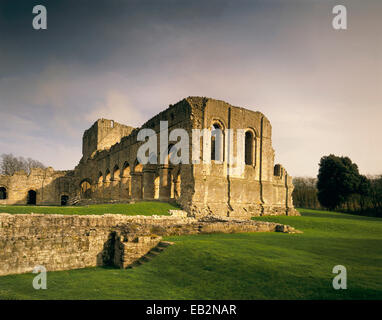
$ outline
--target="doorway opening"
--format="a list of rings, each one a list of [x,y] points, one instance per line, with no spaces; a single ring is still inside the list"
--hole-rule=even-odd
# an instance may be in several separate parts
[[[28,191],[27,204],[30,205],[36,205],[36,200],[37,196],[36,191],[32,190],[30,190]]]
[[[68,205],[69,198],[70,197],[66,195],[62,195],[61,198],[61,206],[64,206]]]

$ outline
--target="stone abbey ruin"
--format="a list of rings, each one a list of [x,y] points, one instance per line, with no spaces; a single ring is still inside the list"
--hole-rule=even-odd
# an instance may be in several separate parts
[[[267,215],[299,215],[292,203],[293,182],[281,165],[274,165],[274,151],[272,147],[270,123],[262,113],[232,106],[225,102],[207,98],[189,97],[171,106],[142,125],[158,134],[164,121],[168,121],[168,131],[183,128],[193,140],[192,130],[197,129],[220,129],[221,135],[217,136],[211,135],[196,148],[197,162],[192,147],[196,143],[189,143],[189,161],[173,164],[142,164],[137,158],[138,148],[147,141],[137,139],[139,130],[110,120],[99,119],[83,134],[83,157],[73,171],[56,171],[51,168],[43,169],[33,169],[29,175],[24,172],[18,172],[11,176],[0,176],[0,275],[30,272],[37,266],[43,266],[50,271],[109,265],[122,268],[133,267],[149,261],[172,244],[162,240],[162,236],[189,234],[251,232],[274,232],[299,233],[294,228],[282,224],[251,220],[252,216]],[[65,205],[102,203],[135,202],[141,200],[157,200],[177,203],[184,210],[170,210],[169,216],[132,216],[117,214],[91,215],[26,214],[1,214],[1,205]],[[240,171],[229,171],[231,164],[227,159],[228,154],[226,141],[230,129],[244,129],[233,141],[233,155],[243,154],[237,165],[243,164]],[[168,144],[164,157],[169,157],[171,152],[182,153],[183,149],[172,151]],[[195,139],[205,139],[204,135]]]
[[[43,169],[35,169],[28,175],[22,171],[10,176],[0,176],[0,204],[22,204],[55,205],[127,202],[143,200],[158,200],[178,203],[190,216],[200,217],[207,215],[247,218],[254,216],[271,214],[290,215],[296,214],[292,200],[292,179],[280,164],[274,165],[274,149],[272,148],[271,125],[269,121],[262,113],[232,106],[225,102],[208,98],[188,97],[158,114],[145,123],[141,128],[135,128],[120,124],[112,120],[99,119],[83,135],[83,157],[73,171],[56,171],[51,168]],[[215,141],[216,137],[212,137],[210,142],[200,144],[200,163],[193,163],[191,159],[188,164],[148,164],[144,165],[137,160],[137,150],[144,142],[138,141],[137,136],[139,129],[150,128],[159,134],[161,121],[168,121],[168,131],[179,128],[185,129],[192,140],[192,129],[205,129],[218,128],[222,130],[222,141]],[[228,137],[225,133],[228,129],[244,129],[244,170],[238,175],[227,173],[227,151],[223,147],[221,154],[214,154],[214,145],[220,143],[224,146]],[[233,154],[237,152],[236,136],[233,140]],[[204,163],[202,158],[211,154],[211,161]]]

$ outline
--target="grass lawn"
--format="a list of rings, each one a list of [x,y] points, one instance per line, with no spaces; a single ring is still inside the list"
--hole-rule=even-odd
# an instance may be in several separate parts
[[[0,277],[0,298],[7,299],[382,299],[382,219],[321,211],[301,210],[303,217],[262,217],[258,220],[279,222],[291,225],[304,232],[303,234],[261,233],[197,235],[170,237],[168,239],[177,243],[149,262],[137,268],[124,270],[108,268],[94,268],[48,273],[48,290],[36,290],[32,289],[33,274],[16,275]],[[347,290],[333,290],[331,281],[335,275],[331,271],[335,265],[345,265],[348,275]]]
[[[166,202],[147,201],[129,204],[106,204],[82,206],[0,206],[0,213],[22,214],[29,213],[53,214],[76,215],[101,215],[106,213],[132,215],[168,215],[168,209],[180,209],[177,207]]]

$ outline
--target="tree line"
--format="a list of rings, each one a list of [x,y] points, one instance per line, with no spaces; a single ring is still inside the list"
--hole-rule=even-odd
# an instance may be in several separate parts
[[[372,176],[364,176],[359,173],[358,166],[347,157],[340,157],[333,155],[321,157],[319,165],[319,170],[317,178],[299,177],[293,179],[294,186],[293,197],[293,202],[296,207],[315,209],[326,209],[336,211],[342,211],[367,215],[382,216],[382,175]]]
[[[17,157],[12,154],[3,154],[1,155],[0,166],[0,174],[5,175],[12,175],[16,172],[22,170],[26,172],[28,174],[30,174],[32,168],[46,168],[44,164],[37,160],[35,160],[31,158]]]
[[[293,202],[295,207],[305,208],[310,209],[322,209],[322,207],[318,200],[317,193],[318,191],[316,186],[317,182],[317,178],[305,177],[297,177],[293,179],[294,189],[293,194]]]

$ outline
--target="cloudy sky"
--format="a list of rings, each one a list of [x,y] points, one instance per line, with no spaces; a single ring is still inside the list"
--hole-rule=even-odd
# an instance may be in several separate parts
[[[188,96],[206,96],[224,100],[232,104],[263,112],[271,121],[273,128],[273,145],[276,151],[276,162],[282,163],[292,176],[316,176],[320,157],[331,153],[348,156],[359,165],[361,173],[368,174],[382,173],[382,40],[382,0],[351,1],[307,0],[218,0],[178,0],[126,1],[0,0],[0,152],[35,158],[57,169],[72,169],[80,159],[82,133],[99,117],[109,118],[130,125],[137,126],[166,107]],[[348,13],[348,30],[337,31],[332,28],[332,8],[337,4],[346,5]],[[37,31],[32,28],[32,7],[38,4],[46,5],[48,13],[48,29]]]

